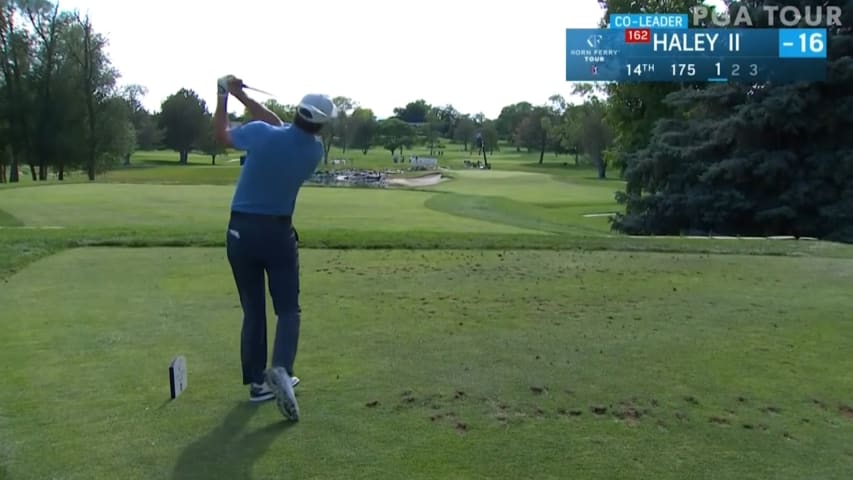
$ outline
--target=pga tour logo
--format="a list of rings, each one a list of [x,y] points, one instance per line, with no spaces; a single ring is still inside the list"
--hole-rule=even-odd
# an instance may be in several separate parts
[[[764,5],[759,7],[766,15],[769,27],[775,27],[779,24],[786,27],[796,27],[804,24],[810,27],[841,27],[841,6],[806,5],[802,9],[794,6]],[[704,20],[709,20],[713,24],[720,27],[739,26],[749,27],[754,26],[750,12],[750,8],[743,5],[736,8],[726,9],[724,4],[720,9],[712,9],[706,6],[697,6],[690,8],[693,14],[693,26],[701,26]]]

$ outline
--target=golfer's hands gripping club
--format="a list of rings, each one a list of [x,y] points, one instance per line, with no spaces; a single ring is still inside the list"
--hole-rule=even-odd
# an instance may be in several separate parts
[[[244,85],[242,80],[233,75],[227,75],[218,79],[217,84],[218,95],[223,97],[228,95],[229,93],[238,97],[243,92]]]

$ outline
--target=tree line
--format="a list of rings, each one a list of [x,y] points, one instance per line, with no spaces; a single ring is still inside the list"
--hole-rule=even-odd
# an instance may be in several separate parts
[[[139,96],[138,86],[118,87],[119,75],[104,51],[108,40],[96,31],[88,17],[75,11],[61,11],[58,6],[46,0],[2,0],[0,4],[0,146],[0,179],[18,182],[20,167],[28,166],[33,180],[46,180],[51,170],[61,179],[70,170],[84,170],[90,179],[119,159],[128,157],[134,145],[136,136],[131,118],[133,99]]]
[[[191,150],[209,154],[213,164],[223,149],[213,141],[211,107],[192,89],[182,88],[162,101],[159,111],[147,111],[142,102],[147,92],[143,85],[119,83],[121,75],[106,53],[108,38],[96,31],[88,17],[75,10],[66,11],[50,0],[0,0],[0,178],[0,182],[19,182],[19,171],[28,170],[33,181],[44,181],[51,175],[61,180],[73,172],[84,171],[90,180],[110,168],[129,163],[134,150],[172,149],[178,163],[186,163]],[[367,153],[371,148],[381,148],[400,155],[417,144],[427,147],[432,155],[444,148],[443,140],[459,141],[467,151],[485,156],[499,149],[501,144],[539,152],[539,161],[543,163],[546,152],[573,153],[578,164],[582,153],[599,163],[600,177],[606,172],[602,160],[607,130],[603,117],[603,103],[593,96],[582,106],[570,105],[558,94],[538,106],[525,101],[505,107],[497,119],[488,119],[482,113],[464,114],[451,105],[432,105],[420,98],[394,110],[394,116],[379,120],[372,110],[346,97],[334,98],[341,115],[323,134],[327,162],[331,147]],[[265,104],[287,122],[292,119],[296,107],[268,99]],[[233,122],[246,121],[246,115],[230,115]]]
[[[540,105],[523,102],[504,107],[497,119],[489,119],[483,113],[469,114],[460,112],[452,105],[432,105],[422,98],[395,109],[391,118],[378,119],[374,111],[348,97],[340,96],[333,98],[339,112],[338,118],[322,131],[326,163],[332,147],[366,153],[373,148],[381,148],[402,156],[405,150],[417,145],[426,147],[432,156],[446,147],[442,142],[449,140],[462,143],[464,150],[486,155],[498,150],[501,144],[540,153],[539,162],[543,162],[547,151],[557,154],[574,153],[576,162],[580,163],[580,155],[587,155],[599,164],[611,135],[604,121],[604,104],[588,86],[575,88],[589,97],[582,105],[570,105],[561,95],[554,95]],[[179,152],[178,162],[186,162],[189,151],[198,150],[211,155],[213,164],[221,151],[212,141],[210,109],[194,90],[184,88],[164,99],[159,112],[145,112],[139,109],[139,114],[148,118],[146,125],[154,125],[154,130],[145,130],[145,138],[136,143],[143,149],[166,148]],[[270,99],[262,103],[286,122],[292,121],[297,107]],[[231,115],[231,121],[240,123],[247,120],[248,116],[246,112],[241,115]],[[602,178],[606,169],[600,168]]]

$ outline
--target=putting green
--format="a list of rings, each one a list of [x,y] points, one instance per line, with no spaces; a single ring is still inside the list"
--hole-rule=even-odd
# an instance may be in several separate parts
[[[42,226],[90,226],[94,227],[139,226],[193,228],[222,228],[227,218],[234,186],[196,185],[71,184],[11,189],[0,192],[0,200],[5,211],[27,225]],[[425,208],[424,203],[436,193],[398,190],[339,188],[306,188],[301,191],[294,221],[298,228],[394,231],[427,231],[517,233],[546,233],[517,227],[451,215]]]
[[[474,195],[502,197],[517,201],[536,204],[558,204],[593,205],[597,207],[603,204],[612,211],[616,206],[614,198],[617,187],[613,182],[603,182],[597,185],[590,185],[586,183],[573,183],[575,179],[568,177],[556,177],[548,174],[511,171],[487,170],[461,170],[453,172],[453,175],[463,181],[443,183],[429,189],[431,190]]]
[[[711,478],[844,478],[853,468],[849,354],[853,346],[852,260],[803,258],[575,252],[303,251],[303,325],[297,372],[304,382],[297,388],[304,421],[287,428],[272,405],[250,408],[239,380],[239,305],[222,249],[89,249],[72,250],[41,260],[12,277],[0,292],[3,315],[0,324],[0,475],[10,478],[108,479],[117,478],[425,478],[565,478],[566,471],[585,478],[645,477],[658,479]],[[177,353],[187,356],[190,387],[176,402],[168,402],[167,365]]]

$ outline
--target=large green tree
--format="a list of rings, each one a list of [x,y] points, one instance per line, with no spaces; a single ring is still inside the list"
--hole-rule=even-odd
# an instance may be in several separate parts
[[[379,123],[379,134],[383,146],[393,154],[396,150],[400,149],[400,155],[403,156],[404,147],[408,148],[413,145],[415,138],[415,131],[413,127],[407,123],[397,118],[392,117],[384,120]]]
[[[350,142],[350,146],[366,154],[374,143],[377,136],[379,125],[376,117],[371,109],[360,107],[356,107],[349,118]]]
[[[408,123],[423,123],[427,121],[427,116],[432,107],[423,99],[419,99],[415,101],[407,103],[405,107],[394,109],[394,116],[401,120]]]
[[[188,155],[191,150],[199,145],[203,135],[208,133],[208,124],[209,112],[205,101],[199,97],[197,93],[190,89],[183,88],[163,101],[159,118],[160,126],[164,131],[163,143],[167,147],[178,152],[180,164],[186,164],[188,160]]]
[[[724,85],[705,88],[686,88],[670,94],[665,101],[667,109],[681,113],[656,123],[647,147],[630,155],[625,175],[628,187],[617,198],[625,207],[625,214],[614,218],[614,228],[623,232],[638,234],[677,234],[682,233],[811,236],[853,242],[853,138],[848,133],[853,130],[853,39],[848,29],[830,29],[827,82],[790,85]],[[803,7],[807,2],[785,2]]]
[[[496,121],[496,127],[500,138],[504,139],[511,143],[519,151],[523,143],[517,136],[520,124],[532,113],[534,108],[531,103],[526,101],[503,107]]]
[[[47,180],[50,168],[63,180],[67,168],[83,168],[91,180],[96,173],[113,165],[121,152],[126,152],[127,125],[125,121],[131,112],[116,106],[114,100],[121,96],[116,86],[119,75],[106,53],[107,38],[96,31],[89,18],[75,11],[62,11],[56,3],[45,0],[11,0],[0,2],[0,134],[2,163],[9,163],[8,179],[17,182],[20,165],[27,165],[33,181]]]
[[[343,96],[336,96],[332,100],[337,109],[337,117],[321,130],[321,135],[324,146],[324,164],[328,164],[330,149],[336,143],[341,146],[344,152],[349,141],[348,136],[349,130],[348,117],[356,105],[351,98]]]
[[[465,151],[468,151],[469,145],[472,140],[477,127],[470,115],[460,115],[457,119],[453,131],[453,139],[458,142],[462,143]]]
[[[648,144],[652,129],[659,119],[668,117],[674,112],[663,100],[668,94],[683,88],[679,83],[611,83],[606,86],[607,97],[611,114],[608,118],[614,137],[614,149],[618,154],[616,160],[624,169],[626,160],[625,156],[642,148]],[[682,13],[690,11],[691,7],[702,4],[704,0],[599,0],[599,5],[606,11],[599,25],[605,27],[610,15],[624,13]]]

